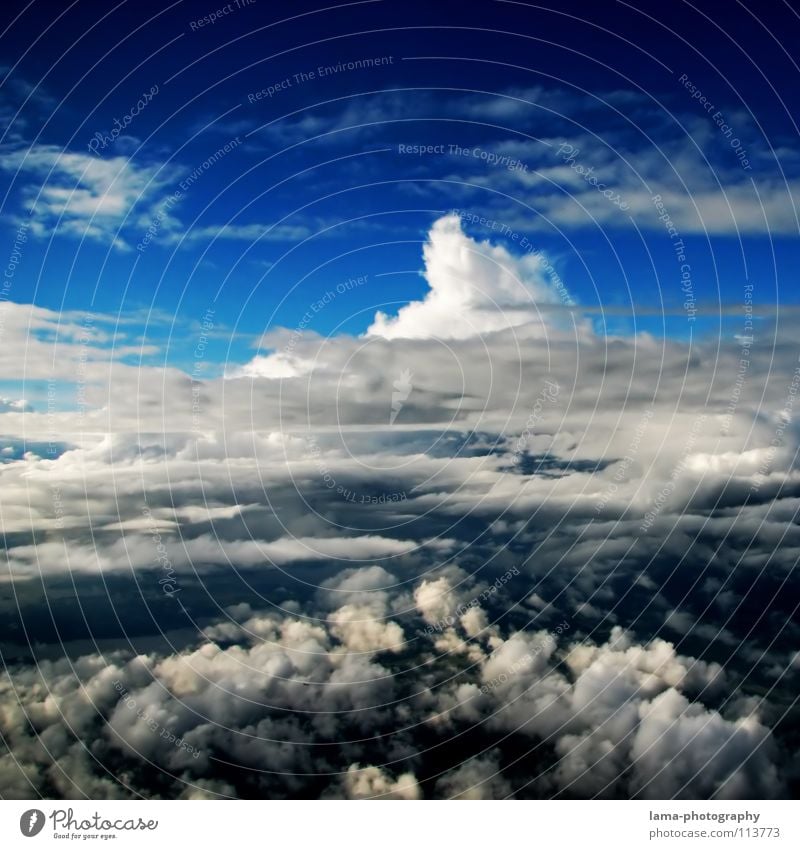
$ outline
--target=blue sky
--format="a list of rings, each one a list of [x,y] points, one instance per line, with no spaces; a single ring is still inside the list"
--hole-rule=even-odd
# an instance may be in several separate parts
[[[599,332],[631,334],[635,330],[676,337],[733,331],[721,311],[741,302],[744,283],[754,282],[757,302],[769,310],[798,301],[791,275],[799,260],[793,202],[800,180],[800,159],[790,144],[797,93],[770,90],[754,69],[768,58],[774,76],[793,61],[741,13],[724,34],[700,12],[683,15],[673,30],[648,18],[647,8],[613,4],[592,24],[570,17],[571,10],[532,12],[515,3],[457,4],[414,4],[413,26],[394,3],[367,2],[309,15],[298,5],[284,22],[267,3],[251,3],[198,27],[208,4],[153,6],[104,10],[96,19],[65,15],[40,35],[35,48],[6,50],[4,104],[3,218],[11,235],[33,206],[32,229],[10,298],[54,309],[89,309],[112,314],[156,310],[175,319],[176,341],[162,355],[181,366],[180,335],[210,308],[231,332],[218,353],[224,360],[245,361],[254,339],[274,326],[296,327],[310,303],[342,281],[366,275],[370,280],[315,315],[308,328],[323,333],[365,331],[378,307],[390,312],[425,294],[420,248],[433,221],[449,209],[463,212],[467,234],[515,249],[522,238],[549,257],[577,304],[589,310]],[[698,315],[688,327],[672,240],[649,198],[661,193],[686,249]],[[631,205],[623,211],[582,178],[579,168],[590,169]],[[217,159],[172,204],[167,198],[210,157]],[[146,328],[146,336],[162,347],[168,327],[157,321]],[[143,251],[136,248],[161,213],[164,217]],[[113,141],[108,134],[128,115],[127,127]],[[365,59],[381,60],[370,68],[345,66]],[[419,145],[433,148],[420,155],[399,152]],[[72,46],[60,57],[55,45],[66,38]],[[736,147],[718,124],[731,126]],[[137,102],[157,89],[136,115]],[[747,36],[747,50],[730,41]]]

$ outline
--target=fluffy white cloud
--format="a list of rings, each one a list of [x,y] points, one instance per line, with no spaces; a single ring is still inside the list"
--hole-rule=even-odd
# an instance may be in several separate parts
[[[0,414],[8,412],[23,412],[32,411],[33,407],[26,401],[22,399],[17,400],[4,397],[0,397]]]
[[[417,609],[428,624],[435,625],[444,623],[449,624],[459,604],[459,596],[455,593],[450,581],[446,576],[433,580],[425,580],[414,590],[414,599]]]
[[[415,777],[412,773],[404,773],[394,779],[379,767],[371,766],[362,767],[357,764],[352,764],[343,778],[342,782],[346,798],[351,799],[395,799],[415,800],[420,798],[420,789]]]
[[[537,305],[558,302],[557,294],[548,283],[544,268],[544,260],[534,253],[515,259],[504,247],[493,245],[489,241],[477,242],[464,234],[459,216],[447,215],[433,223],[424,251],[425,278],[430,288],[424,299],[404,306],[394,318],[378,312],[366,335],[394,339],[463,339],[531,323],[543,324],[543,317]]]

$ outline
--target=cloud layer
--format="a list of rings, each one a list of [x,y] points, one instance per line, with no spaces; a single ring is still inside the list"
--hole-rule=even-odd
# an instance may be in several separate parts
[[[94,654],[10,670],[2,683],[0,726],[9,751],[0,758],[0,779],[6,799],[55,794],[69,797],[120,798],[151,794],[155,782],[165,797],[317,795],[342,798],[486,798],[560,796],[639,796],[645,798],[767,798],[785,793],[776,748],[754,700],[728,707],[723,715],[700,699],[715,701],[730,684],[720,666],[678,655],[671,643],[658,639],[642,646],[625,630],[614,627],[607,642],[597,645],[571,641],[566,620],[545,629],[506,632],[496,625],[448,624],[432,634],[421,626],[445,610],[430,603],[430,591],[444,592],[444,605],[479,589],[455,569],[446,577],[417,585],[408,609],[408,592],[375,588],[396,583],[396,576],[376,566],[341,571],[301,615],[278,615],[237,604],[203,629],[204,639],[171,655]],[[437,749],[466,735],[482,747],[461,763]],[[538,765],[530,775],[518,768],[521,759]],[[493,610],[476,605],[469,609],[489,618]]]
[[[103,314],[75,314],[4,302],[0,367],[14,374],[13,349],[25,345],[27,377],[53,388],[42,398],[2,400],[1,518],[6,538],[4,657],[9,665],[2,681],[0,792],[4,797],[255,796],[446,798],[552,797],[739,798],[786,796],[797,772],[784,741],[791,734],[800,632],[792,600],[800,541],[793,345],[778,323],[748,347],[748,369],[741,378],[742,341],[673,341],[597,334],[590,321],[564,321],[572,310],[553,281],[551,262],[469,238],[455,215],[434,222],[423,254],[429,292],[391,317],[379,313],[364,337],[271,330],[251,360],[203,378],[157,364],[140,338]]]

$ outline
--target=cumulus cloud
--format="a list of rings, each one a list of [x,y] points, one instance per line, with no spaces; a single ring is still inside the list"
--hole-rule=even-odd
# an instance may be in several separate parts
[[[366,337],[268,333],[260,352],[238,376],[193,380],[179,369],[126,363],[140,341],[131,334],[120,348],[107,319],[4,303],[0,368],[10,381],[18,374],[15,350],[26,344],[30,381],[53,381],[73,401],[48,409],[48,397],[4,402],[0,498],[6,543],[3,582],[15,582],[3,637],[17,663],[3,681],[2,793],[127,797],[163,781],[164,796],[274,795],[504,797],[509,795],[772,796],[786,793],[788,770],[781,739],[787,675],[800,638],[792,607],[793,564],[800,555],[798,441],[790,404],[796,344],[779,326],[771,346],[752,346],[748,375],[731,406],[740,343],[658,341],[647,335],[603,339],[588,331],[569,337],[540,319],[535,305],[555,303],[540,265],[465,236],[454,218],[435,223],[424,255],[431,292],[395,318],[379,317]],[[115,650],[101,654],[83,633],[61,635],[108,597],[110,607],[98,614]],[[42,588],[68,602],[52,606],[53,633],[30,646],[19,623],[41,622]],[[464,733],[481,743],[467,762],[444,745],[428,756],[427,745]],[[401,410],[390,425],[398,374],[413,374]],[[513,751],[530,751],[547,769],[517,764]],[[293,369],[270,373],[279,356],[291,349]],[[443,318],[443,300],[471,325]],[[87,591],[96,601],[75,611]],[[180,591],[166,599],[161,581]]]
[[[340,605],[329,616],[307,606],[303,617],[235,606],[205,630],[203,642],[173,653],[91,655],[11,668],[0,680],[0,726],[8,751],[0,757],[1,791],[6,798],[49,792],[69,796],[85,792],[100,798],[125,798],[144,790],[155,773],[168,797],[236,796],[256,792],[280,796],[319,795],[342,798],[503,798],[513,795],[638,795],[650,798],[741,798],[779,796],[784,790],[780,760],[770,732],[751,703],[726,716],[704,703],[725,681],[719,666],[679,654],[664,639],[639,644],[631,633],[615,628],[606,642],[570,641],[553,630],[494,631],[490,637],[472,638],[456,624],[445,633],[467,644],[468,652],[439,652],[440,635],[418,639],[410,655],[402,633],[424,621],[415,612],[388,619],[393,600],[406,590],[368,589],[393,575],[373,567],[343,571],[325,592],[349,589],[373,601]],[[472,759],[445,764],[417,742],[424,732],[425,739],[445,741],[454,734],[471,733],[484,749]],[[549,769],[521,777],[503,745],[512,735],[515,751],[551,751]],[[223,782],[214,773],[220,760],[227,764]]]
[[[492,245],[489,241],[477,242],[464,234],[459,216],[451,214],[440,218],[433,224],[423,251],[425,267],[424,276],[430,288],[424,299],[403,307],[393,319],[379,311],[366,334],[390,339],[401,338],[423,338],[462,339],[543,320],[537,305],[558,302],[557,294],[548,283],[544,268],[545,261],[538,254],[529,254],[515,259],[503,246]]]
[[[362,767],[357,764],[352,764],[349,768],[342,781],[345,797],[349,799],[395,799],[415,800],[420,798],[420,791],[419,786],[413,774],[405,773],[399,776],[395,780],[382,769],[374,766]]]
[[[80,238],[92,238],[110,243],[121,249],[130,250],[131,246],[121,233],[121,227],[136,222],[143,232],[152,223],[158,200],[181,170],[176,165],[165,169],[161,164],[143,165],[125,156],[102,158],[88,154],[66,151],[52,145],[35,144],[4,153],[2,167],[5,171],[32,176],[42,181],[40,186],[27,186],[25,194],[31,215],[30,228],[34,235],[49,235],[56,232]],[[165,219],[168,228],[171,221]]]

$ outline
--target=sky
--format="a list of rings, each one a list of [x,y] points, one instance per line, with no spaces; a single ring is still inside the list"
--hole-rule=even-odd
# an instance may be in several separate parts
[[[800,480],[796,415],[800,170],[795,3],[614,1],[537,4],[514,0],[176,3],[8,2],[0,12],[0,262],[0,517],[5,562],[0,570],[0,798],[788,798],[796,794],[800,636],[796,600]]]

